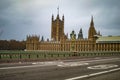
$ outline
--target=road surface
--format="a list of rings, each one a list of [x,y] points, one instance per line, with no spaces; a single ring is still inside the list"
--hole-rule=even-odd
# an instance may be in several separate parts
[[[81,59],[71,60],[60,60],[56,61],[38,62],[28,62],[20,63],[22,62],[16,63],[8,63],[0,64],[0,80],[120,80],[120,58],[118,57],[107,57],[101,58],[98,57],[94,58]]]

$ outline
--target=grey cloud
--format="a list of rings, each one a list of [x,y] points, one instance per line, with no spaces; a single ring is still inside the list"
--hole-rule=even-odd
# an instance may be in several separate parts
[[[101,30],[101,31],[104,35],[108,35],[111,34],[116,35],[120,34],[118,30],[120,29],[120,15],[119,17],[120,12],[119,8],[120,8],[119,2],[120,2],[119,0],[102,0],[104,1],[98,0],[60,0],[62,1],[54,0],[49,0],[51,1],[46,0],[42,1],[44,0],[0,0],[0,29],[5,31],[1,35],[0,39],[20,39],[25,39],[26,35],[32,34],[36,34],[42,36],[42,35],[46,37],[44,38],[50,38],[51,20],[51,15],[54,14],[56,18],[58,4],[60,8],[60,16],[65,15],[65,33],[69,33],[74,29],[78,34],[78,32],[81,27],[83,28],[84,35],[86,38],[88,33],[87,33],[89,26],[92,14],[94,17],[95,26],[97,30]]]

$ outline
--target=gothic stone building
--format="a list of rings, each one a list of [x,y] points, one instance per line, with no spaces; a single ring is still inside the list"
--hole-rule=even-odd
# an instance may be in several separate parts
[[[95,27],[94,26],[93,16],[91,19],[90,26],[88,32],[88,39],[84,39],[83,36],[82,30],[81,28],[79,32],[77,37],[76,39],[76,35],[74,31],[72,31],[70,35],[70,39],[68,39],[68,35],[65,35],[64,30],[64,16],[62,16],[62,20],[60,19],[59,14],[58,12],[56,19],[55,20],[53,15],[52,14],[51,30],[51,40],[44,41],[43,36],[41,40],[40,40],[39,36],[33,35],[35,36],[27,36],[26,43],[26,50],[39,50],[50,51],[48,50],[53,51],[78,51],[76,52],[85,51],[120,51],[120,36],[101,36],[99,31],[97,34]]]

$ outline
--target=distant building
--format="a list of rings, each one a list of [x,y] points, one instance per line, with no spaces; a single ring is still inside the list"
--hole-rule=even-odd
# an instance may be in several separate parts
[[[62,20],[60,19],[59,14],[58,12],[56,19],[55,20],[53,15],[52,14],[51,30],[51,40],[47,39],[47,41],[44,40],[43,35],[41,41],[39,37],[39,36],[34,35],[32,36],[27,36],[26,43],[26,50],[42,50],[59,51],[120,51],[120,36],[112,36],[104,37],[106,36],[101,36],[100,31],[96,32],[96,30],[94,26],[93,16],[92,16],[89,29],[88,32],[88,39],[84,39],[83,37],[82,28],[80,30],[78,34],[78,35],[77,37],[73,29],[73,31],[72,31],[70,35],[70,39],[68,39],[68,35],[65,35],[64,30],[64,16],[62,16]]]

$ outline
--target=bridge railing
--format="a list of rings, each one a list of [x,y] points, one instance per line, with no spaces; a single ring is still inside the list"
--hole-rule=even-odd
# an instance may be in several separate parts
[[[48,52],[44,51],[40,52],[36,52],[32,51],[34,52],[0,52],[0,62],[4,61],[5,60],[9,62],[11,60],[15,60],[13,61],[17,60],[15,61],[26,60],[45,60],[45,59],[49,60],[62,59],[73,58],[77,58],[92,57],[96,57],[111,56],[120,56],[120,52],[96,52],[98,51],[94,52],[96,51],[92,52],[58,52],[52,51],[50,52],[46,51]]]

